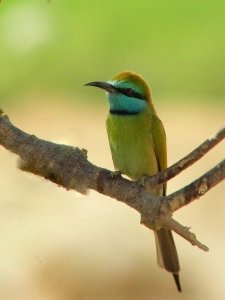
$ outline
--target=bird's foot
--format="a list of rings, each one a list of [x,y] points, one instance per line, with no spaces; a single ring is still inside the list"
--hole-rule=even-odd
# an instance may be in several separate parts
[[[117,171],[113,171],[110,173],[110,177],[113,179],[116,179],[114,178],[118,177],[122,175],[122,172],[118,170]]]
[[[146,184],[145,183],[147,177],[148,177],[150,176],[145,176],[145,175],[141,177],[138,181],[139,184],[143,187],[145,187]]]

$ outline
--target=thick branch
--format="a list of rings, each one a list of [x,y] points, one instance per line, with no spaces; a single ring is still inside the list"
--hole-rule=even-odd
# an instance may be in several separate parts
[[[87,159],[85,150],[65,145],[60,145],[39,139],[33,135],[28,134],[15,127],[3,113],[0,116],[0,144],[12,152],[20,156],[21,160],[20,168],[41,176],[67,189],[73,189],[84,194],[88,189],[92,189],[123,202],[135,209],[141,214],[141,220],[144,225],[151,229],[156,229],[160,227],[165,227],[175,231],[195,245],[206,251],[206,247],[199,242],[192,233],[188,232],[184,227],[171,218],[172,212],[183,206],[204,194],[216,184],[223,180],[225,172],[223,162],[188,186],[171,195],[164,197],[156,197],[144,187],[138,183],[130,181],[119,176],[113,176],[111,171],[98,167],[90,163]]]

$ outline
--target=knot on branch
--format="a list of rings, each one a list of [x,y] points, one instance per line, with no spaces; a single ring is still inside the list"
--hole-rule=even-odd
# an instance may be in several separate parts
[[[146,202],[141,213],[141,224],[143,224],[147,227],[152,229],[153,230],[158,230],[162,228],[162,227],[166,227],[166,225],[172,217],[172,214],[167,200],[166,197],[158,197],[151,195],[151,200]]]
[[[1,107],[0,109],[0,115],[5,118],[9,119],[7,115],[6,115],[2,109]]]
[[[206,178],[203,178],[203,179],[199,187],[199,191],[198,189],[199,193],[199,196],[203,196],[208,190],[208,184]]]

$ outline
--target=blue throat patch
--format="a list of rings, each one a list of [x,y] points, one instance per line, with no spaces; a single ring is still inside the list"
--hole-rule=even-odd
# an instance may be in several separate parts
[[[127,96],[119,93],[110,93],[109,92],[108,97],[110,108],[110,113],[114,114],[127,115],[134,115],[139,113],[143,111],[147,106],[147,101],[141,99],[130,97]]]

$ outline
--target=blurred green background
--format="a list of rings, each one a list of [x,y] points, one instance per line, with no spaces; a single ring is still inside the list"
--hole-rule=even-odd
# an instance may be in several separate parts
[[[0,101],[16,101],[15,96],[29,90],[44,90],[75,94],[83,92],[83,84],[89,80],[96,79],[108,79],[116,73],[123,70],[135,70],[140,73],[150,81],[156,95],[181,95],[202,96],[208,98],[213,97],[213,102],[221,100],[225,95],[224,83],[225,73],[225,4],[223,0],[211,1],[180,1],[142,0],[136,1],[130,0],[116,1],[56,1],[32,0],[14,1],[2,1],[0,11],[0,58],[1,62],[0,83]]]
[[[113,169],[104,121],[108,110],[104,94],[100,90],[83,87],[85,83],[96,80],[106,80],[122,70],[133,70],[144,76],[150,83],[156,109],[166,128],[168,144],[169,164],[173,163],[188,153],[223,126],[225,119],[225,1],[171,1],[131,1],[87,1],[3,0],[0,5],[0,106],[9,116],[12,122],[23,130],[48,140],[87,148],[89,160],[97,165]],[[0,147],[0,257],[0,300],[64,300],[165,299],[169,300],[180,299],[171,276],[157,267],[153,234],[139,223],[140,219],[137,213],[124,205],[92,191],[86,197],[71,191],[67,191],[39,177],[19,171],[16,167],[18,158]],[[225,187],[223,182],[202,198],[175,213],[175,218],[186,226],[191,226],[198,238],[210,248],[210,253],[204,253],[175,235],[181,263],[181,278],[184,300],[214,299],[221,300],[225,299],[224,275],[225,271],[224,257],[225,239],[224,231]],[[169,182],[168,193],[184,186],[208,170],[225,157],[224,141],[199,162]]]

